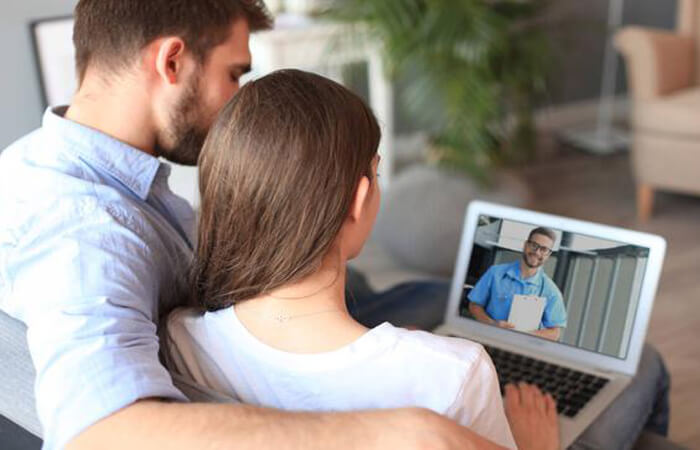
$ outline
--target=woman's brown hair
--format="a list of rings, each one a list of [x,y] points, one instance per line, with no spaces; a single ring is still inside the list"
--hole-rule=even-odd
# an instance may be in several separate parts
[[[359,97],[337,83],[317,75],[296,70],[282,70],[246,84],[221,112],[206,141],[199,160],[200,190],[202,197],[197,249],[193,274],[194,297],[197,304],[210,311],[224,308],[302,279],[317,270],[323,258],[330,249],[348,215],[359,180],[367,175],[373,183],[371,164],[379,145],[380,131],[373,113]]]

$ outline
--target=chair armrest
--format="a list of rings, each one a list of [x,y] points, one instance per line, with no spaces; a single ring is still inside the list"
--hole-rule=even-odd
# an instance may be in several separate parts
[[[627,67],[628,83],[635,100],[648,100],[671,93],[677,90],[689,87],[693,84],[693,79],[695,63],[695,43],[691,36],[687,36],[664,31],[634,26],[624,28],[616,33],[614,39],[615,46],[625,59]]]

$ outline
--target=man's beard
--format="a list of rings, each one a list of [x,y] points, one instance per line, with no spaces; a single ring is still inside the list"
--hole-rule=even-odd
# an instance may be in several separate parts
[[[538,260],[536,256],[533,257],[535,261],[536,262],[532,265],[528,259],[528,255],[527,254],[523,254],[523,261],[527,267],[532,268],[530,269],[538,268],[543,264]]]
[[[169,161],[182,165],[195,166],[207,135],[207,130],[196,125],[204,119],[204,113],[199,96],[199,77],[195,74],[182,96],[175,104],[170,115],[170,123],[166,133],[171,144],[165,146],[160,138],[156,144],[156,153]]]

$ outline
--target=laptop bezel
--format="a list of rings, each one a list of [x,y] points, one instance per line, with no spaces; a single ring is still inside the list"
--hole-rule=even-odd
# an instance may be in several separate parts
[[[643,346],[665,254],[666,241],[660,236],[584,221],[481,201],[473,201],[467,207],[461,240],[450,292],[448,307],[445,314],[445,324],[452,329],[465,329],[472,336],[482,336],[489,341],[509,346],[516,346],[532,352],[571,363],[606,371],[616,372],[632,376],[636,373]],[[649,249],[649,255],[644,272],[639,301],[633,324],[628,351],[623,359],[521,333],[505,330],[470,319],[459,316],[459,308],[464,283],[473,247],[478,219],[481,215],[520,222],[597,237],[644,247]]]

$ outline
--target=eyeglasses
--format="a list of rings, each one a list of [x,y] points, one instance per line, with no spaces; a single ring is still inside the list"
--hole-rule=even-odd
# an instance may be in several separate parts
[[[544,246],[541,245],[533,241],[529,240],[526,241],[527,244],[533,251],[538,252],[544,255],[544,256],[548,256],[552,253],[552,249],[548,247]]]

